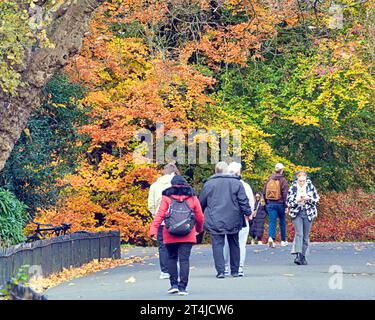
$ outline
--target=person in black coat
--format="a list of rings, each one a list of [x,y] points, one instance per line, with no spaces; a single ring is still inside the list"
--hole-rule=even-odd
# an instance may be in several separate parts
[[[253,240],[252,243],[255,243],[262,244],[261,240],[263,237],[265,220],[267,215],[267,212],[265,202],[261,192],[256,192],[255,197],[255,208],[250,218],[250,229],[249,233]]]
[[[216,173],[207,180],[204,185],[200,194],[200,203],[205,216],[204,229],[210,233],[211,237],[215,267],[217,271],[217,278],[224,278],[225,265],[223,249],[226,235],[229,244],[231,272],[233,276],[237,278],[240,261],[239,232],[246,223],[243,215],[250,216],[252,212],[249,203],[244,187],[239,176],[231,175],[226,173],[228,166],[225,162],[219,162],[214,169]]]

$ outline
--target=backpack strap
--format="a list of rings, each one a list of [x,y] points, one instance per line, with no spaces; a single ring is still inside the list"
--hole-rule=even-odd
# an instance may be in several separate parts
[[[258,204],[254,211],[253,212],[253,217],[256,217],[256,215],[259,209],[261,202],[261,200],[259,200]]]

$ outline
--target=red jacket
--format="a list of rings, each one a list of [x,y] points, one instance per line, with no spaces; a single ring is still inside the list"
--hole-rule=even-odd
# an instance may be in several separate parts
[[[195,225],[192,231],[188,234],[184,236],[177,236],[173,235],[168,232],[166,227],[163,228],[163,238],[164,244],[179,243],[197,243],[196,234],[203,232],[204,215],[203,214],[200,203],[197,197],[195,196],[194,191],[191,187],[183,186],[172,186],[164,191],[161,201],[160,206],[152,223],[150,228],[149,235],[156,235],[159,227],[164,220],[168,213],[169,206],[172,201],[169,197],[181,201],[186,199],[189,206],[194,212],[196,221]]]

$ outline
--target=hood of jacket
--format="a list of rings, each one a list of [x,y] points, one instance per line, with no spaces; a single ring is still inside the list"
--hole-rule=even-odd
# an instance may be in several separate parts
[[[185,199],[196,195],[195,191],[192,187],[188,186],[180,185],[182,186],[176,185],[175,185],[165,189],[162,193],[162,195],[165,196],[171,197],[177,199]]]

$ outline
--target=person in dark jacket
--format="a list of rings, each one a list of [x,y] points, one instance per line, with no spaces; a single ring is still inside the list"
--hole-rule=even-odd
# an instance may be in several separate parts
[[[276,230],[277,217],[279,218],[280,224],[281,242],[281,246],[286,246],[289,244],[286,240],[286,214],[288,214],[287,200],[288,190],[288,183],[286,179],[283,175],[283,171],[284,167],[280,162],[275,165],[275,171],[267,180],[264,186],[263,191],[263,195],[266,202],[266,208],[269,215],[268,242],[269,246],[275,248]],[[280,190],[278,190],[280,197],[276,199],[271,200],[267,194],[267,188],[271,180],[278,181]]]
[[[186,180],[182,176],[176,175],[171,181],[172,186],[163,191],[160,206],[152,223],[149,234],[153,239],[157,235],[159,227],[165,219],[168,214],[168,210],[172,200],[171,198],[180,201],[185,201],[194,212],[195,216],[195,225],[193,229],[189,234],[182,236],[173,235],[168,232],[167,228],[163,228],[163,240],[168,252],[168,272],[170,275],[171,288],[167,292],[171,294],[177,293],[180,295],[187,295],[188,293],[186,289],[188,284],[189,272],[190,268],[189,263],[190,255],[193,244],[197,243],[196,235],[203,232],[204,217],[199,200],[198,199],[193,188],[189,186]],[[177,262],[179,261],[180,269],[178,273]],[[181,281],[177,281],[179,277]]]
[[[262,244],[261,239],[262,241],[264,231],[264,227],[265,221],[267,214],[265,203],[263,196],[261,192],[256,192],[255,197],[255,208],[251,216],[250,221],[250,229],[249,233],[253,240],[258,244]]]
[[[250,216],[252,212],[249,203],[244,187],[239,176],[226,174],[228,166],[225,162],[218,162],[215,168],[216,173],[207,180],[204,185],[200,194],[200,201],[205,217],[204,229],[211,235],[212,246],[217,278],[224,278],[225,264],[223,249],[226,235],[229,244],[230,260],[230,267],[232,276],[238,277],[240,259],[239,232],[246,224],[244,215]]]

